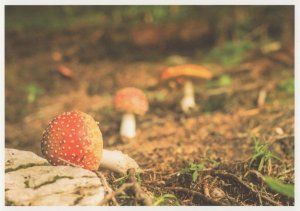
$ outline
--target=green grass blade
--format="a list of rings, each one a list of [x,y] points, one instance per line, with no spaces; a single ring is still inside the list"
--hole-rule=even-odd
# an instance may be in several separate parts
[[[294,198],[294,184],[285,184],[280,181],[280,180],[267,176],[265,176],[265,180],[268,186],[273,190],[281,194],[289,197]]]
[[[261,171],[263,169],[265,161],[265,157],[262,157],[260,161],[259,168],[258,166],[258,171]]]

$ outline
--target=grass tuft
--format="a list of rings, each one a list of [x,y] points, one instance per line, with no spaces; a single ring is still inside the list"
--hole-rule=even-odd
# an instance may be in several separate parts
[[[280,158],[276,156],[270,151],[268,143],[261,143],[258,139],[254,137],[253,139],[254,141],[254,147],[253,154],[250,160],[249,164],[249,168],[253,165],[256,160],[259,164],[258,165],[258,171],[260,171],[260,173],[267,164],[268,175],[269,174],[270,174],[272,170],[272,159],[280,160]]]

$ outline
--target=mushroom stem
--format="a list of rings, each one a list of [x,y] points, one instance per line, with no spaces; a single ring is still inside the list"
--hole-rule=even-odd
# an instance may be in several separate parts
[[[100,164],[100,168],[103,168],[108,169],[121,174],[124,175],[126,175],[128,169],[133,168],[138,172],[141,171],[141,170],[135,160],[134,160],[126,154],[124,154],[120,151],[114,151],[103,149],[102,159]]]
[[[135,137],[136,133],[136,123],[134,114],[130,113],[126,113],[124,114],[123,114],[121,123],[120,132],[121,136],[128,137],[126,138],[131,138]]]
[[[184,112],[188,112],[191,108],[194,108],[196,104],[195,103],[194,92],[193,83],[190,81],[188,80],[184,82],[184,88],[183,86],[184,95],[183,99],[181,101],[181,107]]]

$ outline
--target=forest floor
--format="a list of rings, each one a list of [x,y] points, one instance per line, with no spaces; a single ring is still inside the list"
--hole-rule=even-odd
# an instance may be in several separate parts
[[[121,150],[136,160],[144,171],[137,176],[142,189],[152,198],[154,205],[294,205],[294,199],[280,194],[269,188],[263,176],[268,175],[285,183],[294,183],[294,51],[293,46],[274,42],[265,46],[255,46],[245,52],[243,60],[230,65],[223,65],[213,60],[201,61],[206,51],[170,50],[170,46],[154,42],[144,44],[150,37],[142,38],[137,42],[139,46],[133,49],[108,42],[101,31],[87,32],[79,29],[74,31],[44,33],[40,32],[6,32],[5,50],[6,54],[5,87],[5,139],[6,147],[32,151],[41,155],[40,144],[41,135],[50,120],[64,111],[71,110],[80,110],[93,116],[95,120],[100,122],[105,148]],[[159,76],[166,66],[182,63],[194,63],[206,65],[214,74],[212,81],[200,81],[195,85],[197,109],[187,114],[181,112],[179,104],[182,94],[182,86],[174,81],[166,83],[161,82]],[[132,140],[123,140],[119,134],[120,114],[113,109],[112,100],[115,92],[126,85],[142,89],[148,98],[150,105],[149,111],[143,116],[137,116],[137,136]],[[104,172],[114,190],[118,189],[128,178],[110,172]],[[131,192],[116,197],[120,205],[133,205],[142,204]],[[264,148],[264,152],[260,154],[258,147]]]

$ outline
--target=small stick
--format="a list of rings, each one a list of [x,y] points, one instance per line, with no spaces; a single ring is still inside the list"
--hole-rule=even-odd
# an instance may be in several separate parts
[[[97,205],[100,205],[101,206],[106,204],[116,196],[122,194],[124,194],[125,190],[132,187],[135,184],[131,183],[124,183],[120,188],[106,195],[102,201]]]
[[[144,206],[145,205],[151,206],[152,205],[152,201],[148,195],[144,192],[136,179],[135,174],[135,169],[132,168],[128,170],[129,180],[129,181],[133,183],[133,187],[132,187],[135,193],[136,198],[143,202]]]
[[[215,205],[224,206],[228,205],[214,200],[207,197],[203,194],[199,192],[194,191],[186,188],[180,187],[165,187],[165,189],[176,191],[179,191],[187,193],[193,195],[200,197],[201,199],[211,204]]]
[[[225,195],[227,196],[225,196],[231,204],[231,205],[235,205],[239,206],[246,205],[244,204],[241,202],[241,203],[232,197],[227,194]]]
[[[209,187],[206,179],[205,181],[204,179],[203,184],[204,195],[209,198],[211,197],[209,191]]]
[[[258,107],[262,107],[265,103],[266,97],[267,97],[267,93],[265,89],[263,89],[259,91],[259,97],[258,95],[257,103]]]
[[[104,185],[105,191],[109,193],[110,194],[113,192],[111,188],[110,188],[106,179],[102,173],[98,171],[93,171],[100,179],[103,185]],[[119,206],[119,205],[116,199],[114,198],[116,197],[112,197],[112,199],[113,203],[117,206]]]
[[[233,174],[225,172],[215,171],[217,172],[212,172],[211,175],[213,175],[221,177],[230,179],[240,184],[245,188],[250,191],[254,194],[259,198],[259,192],[255,190],[239,178]],[[270,198],[263,195],[260,195],[261,198],[266,201],[272,205],[281,206],[281,204],[275,201]]]

